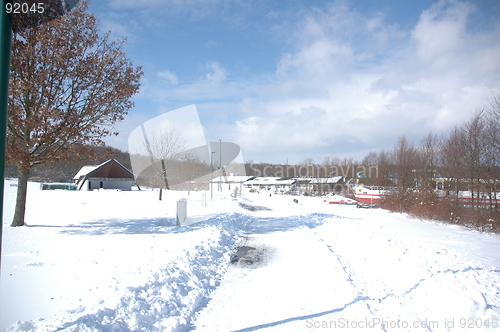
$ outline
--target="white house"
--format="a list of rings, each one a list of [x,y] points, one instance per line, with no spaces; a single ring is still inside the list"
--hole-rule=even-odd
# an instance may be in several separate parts
[[[277,177],[256,177],[249,180],[243,184],[248,188],[253,188],[278,189],[288,190],[296,183],[295,179],[284,179]]]
[[[79,190],[110,189],[125,190],[123,191],[131,190],[132,183],[134,182],[134,174],[113,158],[101,164],[96,166],[83,166],[73,179],[75,182]]]

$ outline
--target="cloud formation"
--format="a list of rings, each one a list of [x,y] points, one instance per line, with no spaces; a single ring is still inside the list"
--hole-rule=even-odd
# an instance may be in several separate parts
[[[211,61],[206,64],[207,71],[208,71],[206,75],[205,76],[206,81],[210,84],[211,84],[215,85],[220,83],[225,80],[227,76],[227,72],[220,64],[216,62]]]
[[[232,29],[240,29],[250,37],[252,28],[262,36],[262,30],[272,31],[274,38],[267,34],[264,41],[271,51],[276,39],[280,48],[269,71],[245,72],[245,62],[253,58],[232,57],[212,52],[229,42],[214,35],[200,42],[204,49],[198,54],[188,54],[193,57],[192,66],[198,70],[188,77],[176,68],[176,74],[162,68],[155,71],[156,78],[146,71],[147,83],[138,98],[148,99],[160,109],[171,109],[195,103],[209,139],[221,138],[239,144],[248,159],[271,162],[297,162],[311,156],[318,162],[325,156],[362,156],[371,150],[390,149],[402,133],[415,142],[429,131],[443,132],[467,119],[476,109],[482,107],[500,84],[500,26],[495,20],[483,21],[485,13],[472,1],[440,0],[423,10],[414,24],[405,26],[389,21],[384,11],[362,12],[345,1],[305,6],[293,12],[278,8],[269,9],[261,2],[248,12],[230,12],[244,5],[236,2],[195,3],[207,9],[203,17],[198,15],[196,19],[222,22]],[[169,0],[168,5],[176,11],[186,11],[191,20],[194,16],[194,3],[180,4]],[[135,2],[111,1],[113,7],[137,7]],[[261,20],[252,24],[257,12]],[[248,52],[258,56],[254,49],[248,48]],[[247,47],[244,40],[237,46]],[[207,43],[218,46],[207,49]],[[156,79],[170,82],[166,85]],[[258,45],[253,39],[247,42]]]
[[[318,161],[325,155],[361,155],[372,149],[390,148],[398,136],[404,134],[416,141],[428,131],[441,132],[467,119],[475,109],[485,104],[492,91],[499,86],[500,62],[498,31],[471,31],[467,28],[474,5],[453,1],[440,1],[421,14],[418,22],[412,31],[402,31],[396,26],[386,23],[377,15],[366,17],[352,10],[343,3],[309,13],[299,25],[292,42],[297,47],[291,52],[285,53],[279,60],[273,82],[250,104],[244,106],[253,110],[252,114],[239,122],[234,134],[244,149],[251,149],[256,154],[266,151],[268,157],[293,155],[297,158],[306,158],[308,153]],[[248,131],[248,126],[240,125],[259,117],[259,130]]]
[[[172,85],[177,85],[179,82],[179,80],[176,74],[173,73],[166,69],[156,74],[160,77],[168,81]]]

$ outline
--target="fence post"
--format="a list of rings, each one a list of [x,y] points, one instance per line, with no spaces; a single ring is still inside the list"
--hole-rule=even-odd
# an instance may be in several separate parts
[[[177,203],[177,208],[176,215],[177,225],[182,225],[185,221],[187,217],[187,199],[183,198],[181,198]]]

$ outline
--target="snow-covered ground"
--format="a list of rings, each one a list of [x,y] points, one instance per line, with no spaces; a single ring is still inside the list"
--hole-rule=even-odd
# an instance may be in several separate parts
[[[328,205],[319,198],[246,193],[234,199],[228,193],[206,193],[206,206],[201,201],[202,192],[167,192],[159,202],[157,191],[97,191],[91,192],[41,191],[36,183],[30,183],[25,227],[11,228],[16,189],[6,180],[0,299],[0,329],[18,331],[324,331],[330,330],[419,331],[500,331],[500,237],[469,231],[459,227],[424,222],[382,210],[357,209],[353,206]],[[188,198],[188,220],[184,226],[176,226],[175,209],[178,198]]]

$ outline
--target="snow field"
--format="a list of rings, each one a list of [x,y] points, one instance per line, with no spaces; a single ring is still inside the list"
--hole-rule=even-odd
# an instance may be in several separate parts
[[[162,331],[181,326],[203,300],[207,292],[216,285],[218,276],[223,273],[235,239],[231,226],[224,230],[219,219],[200,228],[186,228],[175,226],[175,202],[182,196],[195,198],[190,203],[191,217],[188,221],[220,215],[225,199],[203,207],[198,200],[199,195],[173,192],[164,193],[164,201],[158,201],[158,192],[120,192],[112,191],[92,192],[40,191],[38,185],[30,183],[26,221],[29,226],[14,229],[8,226],[12,217],[16,188],[6,185],[6,191],[0,296],[0,328],[5,329],[15,324],[19,330],[53,331],[57,328],[61,330],[101,330],[109,327],[123,330],[139,328]]]
[[[0,298],[0,329],[18,331],[319,331],[327,330],[414,331],[494,331],[492,323],[500,323],[500,270],[500,240],[498,236],[482,234],[451,226],[419,221],[381,210],[364,210],[349,206],[329,205],[314,197],[296,197],[247,193],[233,200],[228,193],[214,193],[214,199],[202,206],[199,192],[164,192],[163,201],[158,201],[158,191],[102,191],[90,192],[40,191],[37,184],[30,184],[26,221],[29,227],[8,228],[13,212],[15,189],[6,183]],[[188,219],[184,227],[175,226],[175,202],[182,197],[188,198]],[[231,264],[231,258],[239,247],[247,247],[242,258]],[[255,211],[246,210],[238,204],[256,207]]]

